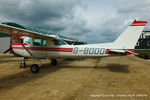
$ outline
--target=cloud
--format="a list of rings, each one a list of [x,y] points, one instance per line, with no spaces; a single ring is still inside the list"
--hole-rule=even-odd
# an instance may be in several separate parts
[[[136,14],[140,12],[146,13],[148,11],[146,10],[150,8],[150,6],[149,8],[150,2],[149,0],[140,1],[142,0],[136,0],[133,2],[132,2],[128,0],[118,0],[120,1],[117,0],[116,3],[117,1],[116,5],[117,3],[118,12],[121,13],[132,13]]]
[[[89,43],[110,42],[111,42],[116,39],[135,18],[139,20],[150,20],[150,15],[149,17],[150,9],[150,1],[148,0],[133,0],[135,1],[127,0],[110,0],[109,2],[105,0],[92,0],[94,1],[88,0],[12,0],[14,1],[1,0],[0,3],[0,22],[6,21],[10,21],[25,25],[43,29],[45,30],[54,32],[65,36],[72,37],[77,37],[81,40],[86,41]],[[148,27],[147,30],[149,29]]]
[[[72,13],[73,15],[73,8],[78,4],[77,0],[69,0],[71,1],[65,0],[41,0],[16,0],[12,2],[4,1],[1,3],[0,4],[0,11],[2,15],[12,19],[26,21],[30,23],[30,21],[35,23],[39,23],[41,22],[43,23],[48,20],[55,19],[53,20],[67,16],[71,16]]]
[[[100,39],[96,41],[96,43],[101,42],[111,42],[115,40],[132,22],[135,19],[140,20],[144,20],[149,21],[150,19],[149,12],[150,14],[150,5],[149,7],[150,1],[148,0],[143,0],[145,1],[137,0],[132,1],[128,0],[116,0],[112,1],[112,0],[107,4],[108,1],[101,0],[98,2],[100,3],[96,2],[97,4],[92,4],[97,6],[93,8],[93,7],[89,9],[93,9],[96,8],[96,10],[89,10],[89,15],[95,16],[89,18],[90,20],[90,24],[88,25],[92,28],[91,38],[93,35],[92,34],[93,32],[95,36],[96,34],[96,40],[98,36],[99,38]],[[149,23],[145,29],[147,30],[150,30],[150,25]],[[101,6],[100,4],[101,1]],[[101,11],[102,10],[104,11]],[[92,11],[94,12],[91,12]]]

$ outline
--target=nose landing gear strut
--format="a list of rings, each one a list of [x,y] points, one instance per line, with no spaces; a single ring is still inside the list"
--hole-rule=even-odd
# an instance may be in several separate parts
[[[20,68],[26,68],[26,62],[25,62],[27,58],[24,57],[24,59],[20,64]]]

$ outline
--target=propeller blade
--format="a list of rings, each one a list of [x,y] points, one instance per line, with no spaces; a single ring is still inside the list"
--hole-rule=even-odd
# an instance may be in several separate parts
[[[2,53],[4,54],[12,50],[12,48],[10,48],[5,51]]]

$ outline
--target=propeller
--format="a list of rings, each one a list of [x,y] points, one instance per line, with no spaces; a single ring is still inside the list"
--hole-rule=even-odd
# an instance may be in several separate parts
[[[10,48],[5,51],[2,53],[4,54],[12,50],[12,48]]]

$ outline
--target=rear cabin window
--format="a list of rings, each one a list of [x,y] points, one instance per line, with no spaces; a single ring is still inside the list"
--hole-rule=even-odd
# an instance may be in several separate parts
[[[46,40],[43,40],[42,42],[42,46],[46,46],[47,43]]]
[[[33,41],[33,45],[36,46],[46,46],[47,42],[46,44],[46,40],[38,39],[34,39]]]
[[[61,40],[53,40],[55,46],[56,45],[67,45],[67,43]]]

